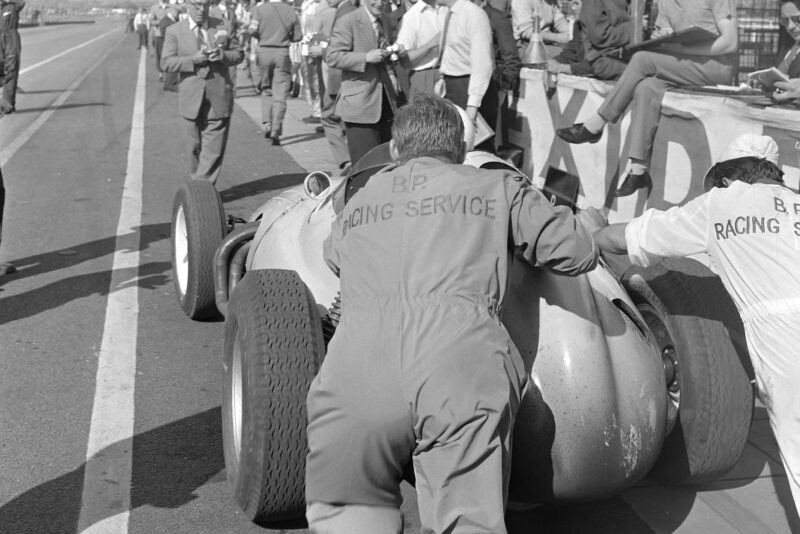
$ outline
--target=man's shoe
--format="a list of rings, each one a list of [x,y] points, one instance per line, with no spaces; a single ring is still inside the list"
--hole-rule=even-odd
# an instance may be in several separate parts
[[[622,184],[615,193],[615,197],[624,197],[629,196],[636,192],[638,189],[645,188],[647,189],[647,197],[652,189],[652,181],[649,172],[645,171],[641,174],[633,174],[629,172]]]
[[[583,123],[577,123],[569,127],[556,130],[556,134],[562,139],[571,144],[596,143],[601,139],[603,133],[602,130],[600,132],[594,133],[588,130]]]
[[[302,119],[302,122],[309,124],[315,123],[314,124],[322,122],[320,121],[322,120],[318,117],[313,116],[309,116]]]
[[[315,127],[315,132],[320,134],[324,133],[325,130],[324,129],[322,126],[319,126]]]
[[[278,134],[273,132],[271,137],[271,141],[273,146],[280,146],[280,140]]]
[[[265,139],[269,139],[271,138],[271,134],[270,130],[266,130],[264,133],[264,137]]]
[[[0,264],[0,276],[2,276],[14,273],[17,269],[16,268],[13,264],[5,262],[1,263]]]

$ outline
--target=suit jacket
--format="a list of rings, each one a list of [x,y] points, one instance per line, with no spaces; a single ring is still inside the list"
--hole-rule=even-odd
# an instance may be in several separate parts
[[[800,54],[798,54],[792,61],[788,66],[788,69],[786,73],[790,78],[795,78],[800,77]],[[790,47],[783,50],[777,55],[778,61],[776,66],[781,67],[783,62],[787,55],[792,49],[791,45]]]
[[[493,78],[499,88],[509,90],[517,87],[521,68],[521,62],[516,42],[513,36],[513,29],[510,18],[487,3],[483,8],[489,18],[495,53],[495,69],[493,73]]]
[[[329,95],[337,95],[339,92],[341,84],[341,70],[330,66],[330,63],[327,58],[327,49],[326,47],[323,58],[329,66],[328,73],[328,77],[326,85],[327,89]],[[347,14],[357,9],[351,0],[344,0],[336,7],[336,11],[333,22],[333,25],[341,18]],[[327,37],[331,40],[333,26],[327,31]]]
[[[208,38],[211,43],[222,43],[223,55],[220,61],[208,63],[202,67],[194,64],[192,57],[200,50],[195,33],[190,28],[188,18],[169,26],[166,31],[161,60],[161,68],[166,72],[178,72],[180,77],[179,86],[179,113],[185,118],[194,120],[198,117],[204,98],[210,102],[207,119],[217,119],[230,117],[233,107],[234,89],[228,67],[236,65],[244,59],[244,54],[239,45],[230,22],[209,15],[207,25]],[[227,32],[226,36],[217,41],[217,33],[223,30]]]
[[[346,122],[373,124],[379,121],[382,109],[383,80],[388,78],[384,64],[370,64],[366,62],[366,52],[378,48],[378,41],[370,19],[363,5],[335,22],[326,56],[329,65],[342,70],[342,80],[335,111]]]
[[[585,0],[582,5],[579,17],[582,24],[584,50],[585,58],[590,64],[600,57],[605,55],[615,48],[622,47],[630,43],[633,33],[633,22],[627,11],[627,2],[623,0]]]

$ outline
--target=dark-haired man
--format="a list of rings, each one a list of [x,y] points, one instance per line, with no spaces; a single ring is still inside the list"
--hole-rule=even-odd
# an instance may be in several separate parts
[[[744,135],[737,139],[727,150],[721,161],[707,173],[705,183],[706,193],[681,206],[662,211],[651,209],[629,223],[611,225],[595,234],[601,249],[620,254],[627,253],[634,264],[645,266],[658,262],[661,257],[680,257],[699,254],[706,258],[711,269],[718,275],[739,310],[744,325],[748,347],[762,400],[767,408],[792,492],[796,508],[800,509],[800,389],[800,359],[796,356],[800,341],[800,237],[800,195],[784,186],[778,163],[778,149],[773,139],[763,136]]]
[[[509,242],[528,263],[572,276],[595,268],[598,253],[589,231],[564,207],[554,207],[517,172],[483,169],[462,165],[465,149],[463,125],[456,107],[439,97],[420,94],[397,112],[392,127],[391,153],[400,164],[374,175],[337,217],[323,251],[328,264],[340,278],[344,314],[329,345],[327,356],[308,394],[308,453],[306,479],[307,516],[312,533],[402,533],[400,483],[405,466],[413,459],[422,528],[426,532],[503,533],[509,469],[511,432],[526,378],[524,365],[498,316],[505,292]],[[590,209],[588,217],[601,217]]]

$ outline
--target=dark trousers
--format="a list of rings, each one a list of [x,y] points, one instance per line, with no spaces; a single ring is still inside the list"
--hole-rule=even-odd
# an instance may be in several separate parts
[[[163,47],[163,41],[164,43],[163,37],[158,36],[154,36],[153,40],[154,44],[155,52],[155,59],[157,70],[160,74],[163,72],[160,65],[160,60]]]
[[[630,106],[631,111],[631,121],[628,132],[630,143],[628,157],[646,162],[649,161],[653,143],[661,113],[661,104],[665,93],[669,88],[684,85],[709,85],[730,83],[732,68],[727,56],[702,57],[696,56],[676,56],[647,51],[636,52],[597,112],[605,121],[616,123]]]
[[[0,32],[0,55],[3,59],[4,65],[0,79],[0,83],[3,89],[3,100],[13,108],[15,108],[17,83],[19,74],[19,70],[21,50],[21,44],[19,34],[17,30],[8,30]]]
[[[230,117],[215,119],[209,119],[210,103],[205,98],[200,110],[196,119],[184,119],[189,152],[191,179],[204,179],[215,183],[220,175],[230,124]]]
[[[141,24],[137,26],[137,31],[139,40],[137,48],[148,48],[148,31],[147,26]]]
[[[434,87],[438,73],[438,68],[432,68],[418,71],[414,70],[409,71],[409,99],[416,94],[434,94]]]
[[[445,76],[444,77],[446,89],[446,99],[466,110],[468,99],[469,76]],[[494,130],[496,130],[499,104],[498,88],[494,80],[491,80],[487,89],[483,97],[478,111],[487,123]],[[481,150],[494,151],[493,137],[485,141],[475,148]]]
[[[5,191],[2,171],[0,168],[0,241],[2,237],[2,229],[4,212],[5,196]]]
[[[377,146],[383,143],[388,142],[391,138],[391,125],[393,118],[393,113],[388,98],[384,93],[382,101],[382,109],[380,118],[378,122],[372,124],[345,122],[346,128],[346,134],[351,163],[355,165],[364,155]]]

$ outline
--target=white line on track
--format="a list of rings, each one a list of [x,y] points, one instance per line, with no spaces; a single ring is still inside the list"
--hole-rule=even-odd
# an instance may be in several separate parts
[[[29,140],[49,119],[52,115],[75,91],[80,85],[98,66],[102,64],[105,60],[123,39],[121,38],[103,54],[97,62],[83,73],[64,91],[58,96],[48,108],[44,111],[19,135],[5,148],[0,153],[0,168],[4,167],[7,162],[13,157],[17,150],[26,144]]]
[[[20,70],[19,75],[23,75],[35,69],[45,65],[57,59],[82,48],[112,33],[120,31],[120,28],[115,28],[90,40],[62,52],[56,55]]]
[[[140,262],[138,228],[141,222],[146,68],[147,50],[143,49],[140,56],[133,111],[126,175],[123,192],[106,314],[98,364],[95,395],[87,449],[83,491],[77,532],[96,534],[127,534],[130,511],[134,417],[134,396],[138,319],[138,285],[121,286],[129,279],[131,271],[137,271]]]

